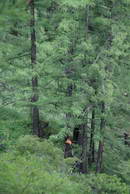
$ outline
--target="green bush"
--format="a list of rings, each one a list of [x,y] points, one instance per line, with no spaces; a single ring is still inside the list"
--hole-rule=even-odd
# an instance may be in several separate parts
[[[64,161],[63,152],[59,149],[53,145],[53,143],[47,140],[41,140],[37,137],[35,136],[25,135],[27,136],[20,137],[17,142],[16,145],[16,151],[21,155],[27,155],[32,154],[40,158],[44,159],[44,160],[47,166],[48,163],[52,163],[52,166],[58,168],[60,167],[58,166],[65,166],[63,165]]]
[[[92,175],[88,175],[86,180],[87,184],[88,185],[90,186],[93,192],[93,193],[100,194],[129,194],[130,192],[129,188],[126,184],[121,181],[121,179],[114,175],[112,176],[105,174],[100,174],[94,175],[96,174],[90,174]]]
[[[61,194],[74,194],[79,193],[84,194],[91,193],[88,185],[87,188],[87,192],[84,191],[82,184],[69,179],[69,176],[64,172],[63,167],[66,167],[63,157],[62,151],[57,148],[51,143],[48,141],[41,141],[36,137],[30,136],[26,136],[18,139],[16,145],[16,149],[7,153],[1,154],[0,161],[0,193],[3,194]]]
[[[51,171],[44,166],[44,160],[40,160],[33,155],[32,157],[30,154],[30,158],[28,158],[21,156],[17,156],[17,158],[13,157],[15,156],[11,154],[3,154],[2,158],[0,161],[0,193],[3,194],[45,194],[73,194],[84,193],[82,190],[82,185],[69,180],[64,174],[59,173],[55,171]]]
[[[130,185],[130,160],[126,161],[122,161],[119,166],[119,172],[118,170],[119,177],[120,175],[122,179],[129,185]]]
[[[125,183],[122,183],[121,179],[114,175],[115,176],[111,176],[104,174],[100,174],[96,176],[94,175],[93,177],[93,175],[88,178],[93,183],[90,183],[91,187],[95,192],[100,194],[100,193],[104,194],[102,193],[106,193],[113,194],[111,193],[118,194],[129,194],[130,192],[129,188],[128,187]]]
[[[73,173],[69,171],[72,167],[75,162],[76,158],[69,158],[64,160],[62,151],[56,147],[49,141],[45,140],[41,140],[37,137],[26,135],[28,136],[21,137],[17,140],[15,148],[11,149],[5,153],[1,153],[0,160],[0,194],[108,194],[112,193],[117,194],[129,194],[130,192],[129,187],[124,183],[119,178],[115,176],[111,176],[104,174],[99,174],[97,175],[93,174],[85,175]]]

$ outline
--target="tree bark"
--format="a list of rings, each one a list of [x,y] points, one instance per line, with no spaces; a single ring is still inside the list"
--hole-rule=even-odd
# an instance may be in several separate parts
[[[83,125],[82,126],[83,136],[82,151],[82,167],[81,172],[85,174],[88,172],[88,136],[87,125],[85,124]]]
[[[101,114],[102,112],[100,127],[100,132],[102,136],[102,138],[99,142],[98,152],[97,156],[96,169],[96,173],[100,173],[102,169],[103,158],[104,146],[103,131],[105,127],[105,121],[104,117],[105,109],[105,104],[103,101],[101,104]]]
[[[82,135],[82,142],[83,140],[82,145],[82,173],[86,174],[87,172],[88,174],[88,162],[89,156],[88,137],[88,125],[87,127],[88,121],[88,116],[87,114],[86,117],[86,123],[81,125]],[[85,29],[85,36],[84,38],[86,42],[88,38],[88,32],[89,16],[89,6],[87,5],[85,9],[85,14],[84,23],[85,27],[84,25]],[[83,66],[86,65],[87,61],[86,56],[86,51],[84,54],[84,61]],[[88,115],[89,109],[89,107],[87,113]]]
[[[92,114],[91,123],[91,127],[90,142],[90,152],[89,163],[90,165],[95,162],[95,144],[94,140],[95,126],[95,107],[93,107]]]
[[[34,73],[36,66],[36,59],[37,61],[36,54],[36,39],[35,22],[35,5],[34,1],[36,0],[33,0],[29,1],[29,2],[31,17],[30,25],[31,31],[31,60],[32,70]],[[35,104],[33,104],[32,107],[32,131],[34,135],[40,136],[39,118],[39,109],[37,105]],[[36,103],[38,100],[38,80],[37,76],[33,76],[32,79],[32,94],[33,92],[32,97],[32,103]]]
[[[103,153],[103,148],[104,146],[103,141],[99,141],[99,145],[97,158],[96,169],[96,173],[100,173],[102,169]]]

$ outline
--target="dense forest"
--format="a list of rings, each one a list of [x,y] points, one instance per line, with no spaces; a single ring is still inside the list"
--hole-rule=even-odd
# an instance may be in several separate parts
[[[0,194],[113,194],[130,194],[130,0],[5,0],[0,2]]]

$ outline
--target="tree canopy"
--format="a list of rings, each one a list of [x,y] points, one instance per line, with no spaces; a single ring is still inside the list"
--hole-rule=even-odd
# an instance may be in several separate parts
[[[130,193],[129,183],[130,153],[130,123],[129,119],[130,115],[130,52],[130,0],[124,0],[30,0],[8,0],[0,2],[0,87],[0,158],[0,192],[5,194],[26,193],[35,194],[86,193]]]

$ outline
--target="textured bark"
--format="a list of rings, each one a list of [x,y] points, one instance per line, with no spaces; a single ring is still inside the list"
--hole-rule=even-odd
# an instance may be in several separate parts
[[[93,107],[92,114],[91,123],[91,127],[90,142],[90,152],[89,156],[90,154],[89,159],[89,163],[90,165],[95,162],[95,144],[94,140],[95,126],[95,107]]]
[[[103,158],[104,144],[104,140],[102,136],[102,140],[99,141],[98,153],[97,156],[96,169],[96,173],[100,173],[102,169]],[[105,104],[103,101],[101,104],[101,110],[102,116],[100,126],[100,132],[103,137],[103,131],[105,127],[105,120],[103,116],[103,115],[105,112]]]
[[[103,141],[99,141],[99,145],[97,158],[96,169],[96,173],[100,173],[102,169],[103,155],[103,148],[104,146]]]
[[[85,124],[86,125],[82,125],[83,136],[82,151],[82,168],[81,172],[85,174],[88,172],[88,136],[87,125]]]
[[[89,108],[88,108],[86,116],[86,123],[82,125],[81,132],[82,130],[82,135],[81,135],[83,143],[82,141],[82,173],[86,174],[87,172],[88,174],[88,165],[89,153],[88,134],[88,128],[87,123],[88,125],[88,120],[87,115],[89,111]],[[85,36],[84,38],[86,42],[88,39],[88,32],[89,16],[89,6],[87,5],[85,9],[85,16],[84,20],[85,28]],[[84,59],[83,66],[85,66],[87,61],[86,51],[84,54]]]
[[[36,67],[36,40],[35,23],[35,7],[34,0],[29,1],[30,5],[29,3],[30,8],[31,18],[30,24],[31,32],[31,60],[32,70],[34,71]],[[32,104],[32,130],[34,131],[32,131],[34,135],[40,136],[39,118],[39,110],[38,106],[34,104],[33,106]],[[32,98],[32,102],[35,103],[38,101],[38,80],[37,76],[33,76],[35,77],[32,77],[32,91],[33,93]]]

